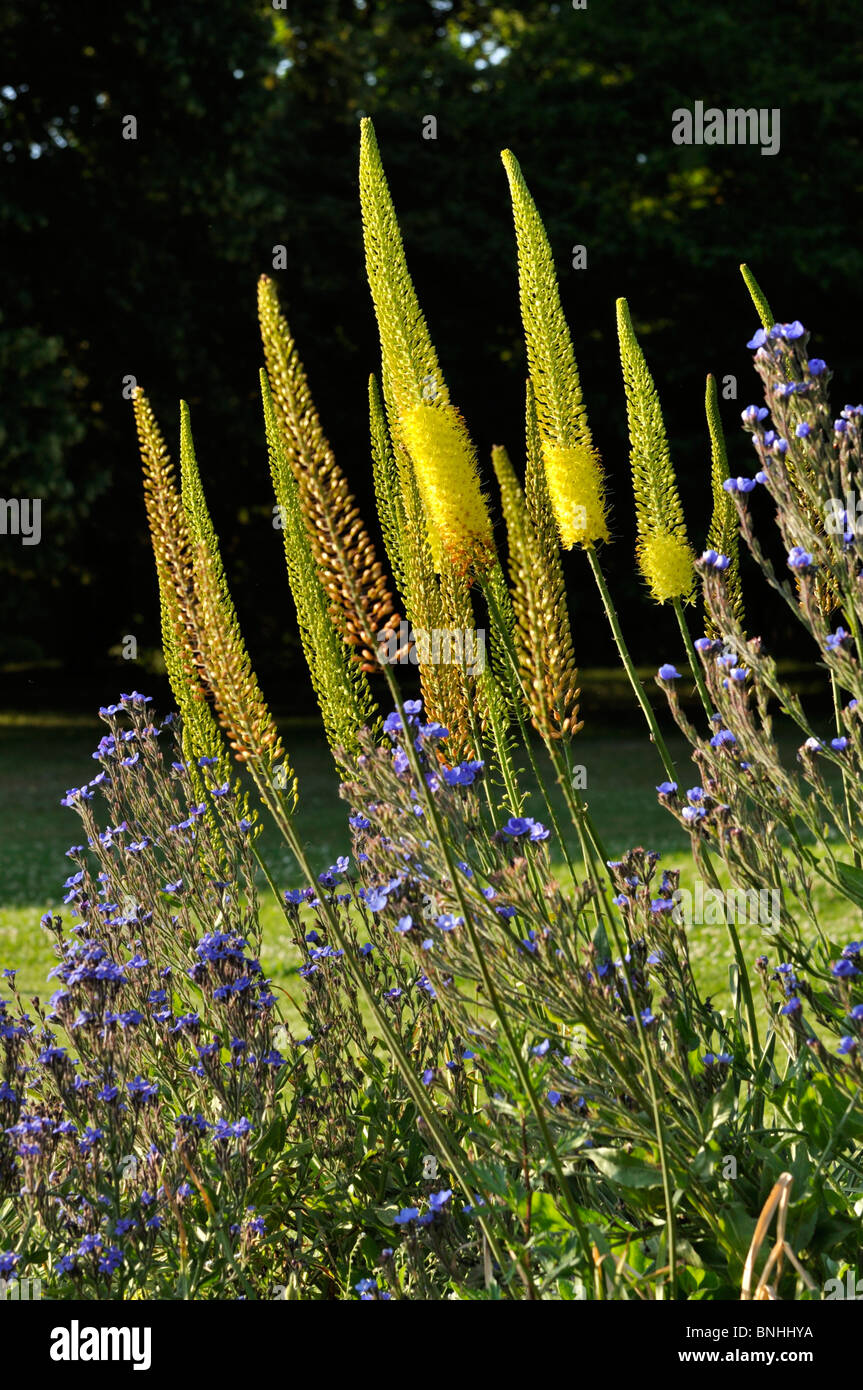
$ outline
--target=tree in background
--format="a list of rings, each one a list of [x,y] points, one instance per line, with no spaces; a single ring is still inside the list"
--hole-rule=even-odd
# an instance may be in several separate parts
[[[98,659],[128,631],[155,646],[157,627],[124,377],[144,383],[167,421],[181,393],[191,402],[202,469],[223,509],[215,518],[251,644],[265,669],[291,657],[290,621],[268,622],[256,593],[281,581],[258,418],[254,283],[261,270],[276,275],[328,432],[360,498],[371,485],[363,412],[368,372],[378,364],[364,279],[356,181],[358,117],[374,115],[417,284],[452,385],[483,455],[495,441],[518,449],[524,373],[512,228],[500,149],[516,151],[546,221],[582,366],[583,385],[613,488],[627,496],[625,421],[615,339],[614,300],[625,294],[664,401],[690,529],[697,544],[707,528],[709,451],[702,413],[704,373],[737,376],[739,399],[722,404],[734,462],[750,463],[734,427],[753,390],[744,343],[754,316],[736,270],[743,258],[753,263],[779,317],[798,316],[816,330],[820,354],[842,358],[847,392],[859,391],[863,355],[846,326],[860,314],[863,257],[857,232],[863,183],[861,49],[852,4],[791,0],[782,10],[670,0],[642,11],[618,0],[574,10],[569,3],[490,4],[483,0],[321,0],[276,8],[259,0],[74,7],[12,0],[2,14],[4,317],[0,327],[4,488],[43,497],[43,544],[28,550],[2,536],[4,652]],[[707,105],[781,108],[781,149],[773,158],[750,147],[678,147],[671,142],[672,111],[700,99]],[[625,506],[612,516],[610,568],[636,636],[642,599]],[[581,661],[604,658],[601,618],[592,612],[575,615]],[[137,119],[137,140],[122,138],[126,114]]]

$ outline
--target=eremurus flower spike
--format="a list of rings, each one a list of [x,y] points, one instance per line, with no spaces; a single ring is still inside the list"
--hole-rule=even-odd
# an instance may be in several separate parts
[[[502,158],[509,182],[517,242],[521,312],[549,497],[563,547],[590,546],[608,537],[604,480],[600,458],[593,445],[570,333],[563,313],[550,245],[541,219],[514,155],[505,149]]]
[[[395,435],[411,458],[423,506],[435,571],[441,575],[447,562],[459,573],[487,569],[494,561],[491,521],[479,483],[476,454],[464,421],[453,405],[409,273],[399,228],[371,121],[365,118],[361,125],[360,162],[360,190],[367,272],[380,335],[384,387]]]
[[[310,541],[335,624],[361,669],[368,672],[377,669],[376,637],[387,628],[398,626],[388,581],[345,478],[324,435],[288,324],[280,311],[275,285],[267,276],[260,277],[258,293],[260,324],[272,396],[285,454],[296,481]]]
[[[545,740],[570,737],[582,727],[577,715],[579,691],[559,555],[556,547],[549,553],[543,545],[505,449],[497,447],[491,453],[499,484],[509,543],[509,566],[515,622],[513,636],[522,686],[533,725]]]
[[[278,508],[289,581],[296,610],[299,634],[312,683],[320,708],[328,744],[337,762],[343,764],[345,756],[356,754],[358,729],[375,723],[375,707],[366,677],[357,664],[350,659],[349,652],[330,616],[330,602],[322,584],[301,504],[298,484],[287,460],[266,371],[260,373],[265,425],[271,475]]]
[[[141,450],[146,504],[163,604],[164,624],[170,635],[166,660],[171,662],[180,688],[180,706],[190,698],[211,700],[237,761],[252,763],[258,775],[268,777],[283,753],[277,730],[261,695],[227,591],[214,533],[202,517],[203,496],[191,446],[191,436],[186,418],[183,443],[188,487],[188,507],[177,488],[173,466],[147,399],[139,387],[133,400]],[[285,759],[283,784],[296,801],[295,781]],[[201,539],[193,528],[201,528]]]
[[[618,299],[617,318],[621,360],[625,385],[631,450],[630,454],[636,509],[638,564],[655,600],[660,603],[675,599],[690,601],[695,584],[694,558],[687,539],[685,523],[657,392],[633,328],[626,299]]]
[[[743,602],[739,568],[739,540],[737,511],[732,494],[723,488],[723,484],[730,474],[725,439],[720,416],[718,392],[715,379],[711,373],[706,382],[705,410],[711,445],[711,487],[713,499],[713,509],[706,547],[729,557],[730,564],[726,573],[726,582],[736,618],[743,623]],[[707,614],[707,626],[713,636],[719,635],[712,631],[710,619]]]
[[[464,572],[473,567],[483,570],[495,559],[490,515],[479,485],[476,455],[461,416],[451,405],[421,403],[410,408],[400,419],[400,432],[413,464],[428,523],[430,545],[436,570],[441,573],[446,557],[458,572]]]

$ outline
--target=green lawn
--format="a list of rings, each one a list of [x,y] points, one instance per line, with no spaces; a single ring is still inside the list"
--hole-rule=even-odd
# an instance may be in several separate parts
[[[23,991],[46,993],[45,974],[53,962],[49,940],[38,924],[42,913],[62,906],[61,886],[70,869],[63,851],[80,838],[76,813],[58,804],[65,790],[93,774],[91,753],[104,729],[99,720],[76,716],[0,714],[0,967],[16,966]],[[682,869],[681,887],[691,884],[694,874],[687,838],[656,799],[655,786],[663,777],[659,761],[647,738],[634,731],[579,735],[574,759],[586,768],[585,796],[610,856],[638,844],[661,851],[663,865]],[[285,725],[284,734],[300,783],[299,823],[314,866],[324,868],[348,848],[347,809],[338,797],[336,780],[325,744],[312,720]],[[722,1003],[727,1002],[730,953],[724,926],[692,928],[692,957],[703,985]],[[264,960],[268,973],[286,984],[295,966],[294,951],[285,934],[282,915],[263,890],[265,936]],[[280,888],[299,885],[298,875],[280,841],[268,833],[264,851]],[[698,780],[682,741],[668,740],[684,787]],[[843,919],[840,904],[825,902],[825,918],[841,937],[859,930],[859,925]],[[746,954],[754,957],[765,945],[758,926],[740,928]],[[528,810],[540,817],[539,800]]]

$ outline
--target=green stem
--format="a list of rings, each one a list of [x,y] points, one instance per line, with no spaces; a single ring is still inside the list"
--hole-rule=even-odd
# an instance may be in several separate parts
[[[703,707],[709,720],[713,712],[712,704],[705,683],[701,664],[698,659],[684,615],[680,598],[676,596],[672,602],[686,650],[689,662]]]
[[[612,598],[599,564],[595,549],[591,546],[587,548],[587,554],[621,660],[633,690],[644,714],[652,740],[656,746],[669,780],[676,781],[677,776],[674,764],[658,725],[656,716],[636,671],[624,639]]]

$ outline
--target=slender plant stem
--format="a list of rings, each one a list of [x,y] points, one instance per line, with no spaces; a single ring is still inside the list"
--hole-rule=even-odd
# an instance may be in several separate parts
[[[706,714],[709,720],[713,712],[711,700],[705,684],[703,672],[695,650],[679,597],[675,597],[672,602],[686,650],[688,659],[699,695]]]
[[[652,740],[656,746],[669,780],[676,781],[676,770],[657,721],[656,716],[636,671],[624,639],[615,608],[594,548],[589,546],[587,553],[589,561],[618,650],[623,665],[633,690],[644,714]]]

